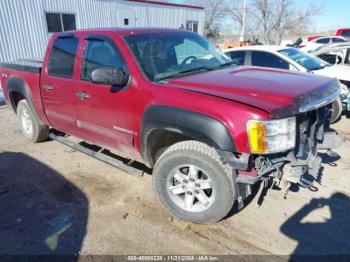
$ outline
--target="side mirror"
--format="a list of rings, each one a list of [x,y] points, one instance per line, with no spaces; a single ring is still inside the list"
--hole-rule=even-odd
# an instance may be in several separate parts
[[[114,85],[119,86],[124,86],[128,83],[129,79],[129,75],[127,74],[122,70],[117,68],[111,67],[102,67],[94,70],[91,74],[91,82],[98,84]]]

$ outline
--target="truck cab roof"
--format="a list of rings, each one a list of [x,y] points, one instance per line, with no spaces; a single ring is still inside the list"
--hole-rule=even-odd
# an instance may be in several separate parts
[[[70,33],[78,33],[91,34],[116,33],[119,35],[123,36],[139,34],[155,33],[172,32],[184,32],[184,30],[180,29],[164,28],[144,27],[137,27],[119,28],[115,27],[117,28],[101,28],[89,29],[75,30],[56,33],[53,35],[66,35]]]

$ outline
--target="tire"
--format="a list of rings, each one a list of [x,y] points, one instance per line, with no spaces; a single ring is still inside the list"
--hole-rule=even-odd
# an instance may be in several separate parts
[[[343,109],[343,107],[340,97],[338,97],[332,104],[333,110],[331,118],[331,124],[335,123],[340,117],[342,113]]]
[[[30,108],[26,100],[22,100],[18,103],[17,110],[17,117],[19,124],[21,130],[25,137],[29,139],[31,142],[35,143],[43,141],[47,139],[49,134],[49,127],[46,125],[41,124],[37,117],[34,114]]]
[[[156,196],[162,206],[166,209],[173,215],[184,220],[204,224],[217,222],[224,218],[232,208],[236,198],[234,182],[235,178],[235,171],[227,164],[223,164],[221,159],[216,150],[203,143],[195,141],[186,141],[177,143],[168,148],[160,157],[156,163],[153,172],[153,185]],[[193,182],[192,177],[197,177]]]

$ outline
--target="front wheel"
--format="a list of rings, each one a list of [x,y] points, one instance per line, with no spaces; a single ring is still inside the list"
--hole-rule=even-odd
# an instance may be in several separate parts
[[[219,155],[214,149],[205,144],[195,141],[186,141],[175,144],[167,149],[160,157],[155,166],[153,174],[153,184],[156,195],[161,204],[172,214],[178,218],[196,223],[210,223],[218,221],[225,217],[231,209],[235,200],[234,177],[234,170],[227,164],[223,164]]]
[[[340,97],[336,97],[338,98],[332,103],[332,111],[331,120],[331,124],[335,123],[340,117],[342,113],[343,109],[342,101],[341,101]]]

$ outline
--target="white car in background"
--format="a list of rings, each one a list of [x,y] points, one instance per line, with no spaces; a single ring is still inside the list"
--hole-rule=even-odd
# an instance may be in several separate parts
[[[303,52],[296,48],[279,46],[249,46],[245,47],[241,47],[224,50],[225,54],[229,56],[233,60],[235,64],[243,66],[253,66],[283,69],[316,74],[336,78],[340,81],[341,95],[339,99],[333,104],[334,109],[334,113],[332,117],[332,122],[334,122],[341,116],[343,109],[350,110],[350,96],[349,92],[350,84],[350,67],[343,65],[332,65],[312,55]]]
[[[309,53],[331,64],[335,64],[344,65],[350,66],[350,42],[345,42],[347,43],[343,43],[335,44],[325,45],[316,49]]]
[[[339,36],[328,36],[324,37],[321,37],[317,38],[305,43],[305,45],[299,49],[305,52],[309,52],[314,50],[324,45],[332,44],[336,43],[340,43],[349,42],[349,39],[345,37]]]

